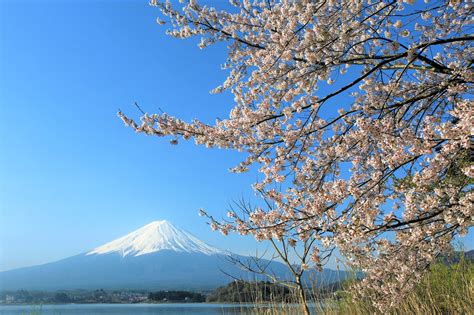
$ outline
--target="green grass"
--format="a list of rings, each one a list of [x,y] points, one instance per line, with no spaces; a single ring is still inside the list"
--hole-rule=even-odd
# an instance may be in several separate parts
[[[459,262],[454,264],[448,265],[441,263],[437,263],[431,266],[429,271],[418,285],[393,308],[384,312],[384,314],[474,314],[474,263],[461,257]],[[373,305],[372,301],[368,300],[356,301],[346,292],[340,292],[339,299],[328,300],[327,307],[319,311],[318,314],[376,314],[381,313]]]
[[[351,281],[349,281],[335,294],[322,293],[314,290],[315,301],[309,301],[312,305],[312,314],[325,315],[355,315],[378,314],[416,314],[423,315],[428,314],[432,315],[439,314],[474,314],[474,265],[473,261],[460,256],[458,262],[449,264],[439,262],[432,265],[420,283],[407,295],[400,300],[394,308],[385,310],[381,312],[374,307],[373,301],[369,299],[361,300],[354,300],[348,289]],[[296,293],[288,304],[280,301],[259,301],[257,297],[252,302],[257,304],[252,308],[246,309],[244,314],[266,314],[270,315],[279,314],[293,315],[294,314],[302,314]]]

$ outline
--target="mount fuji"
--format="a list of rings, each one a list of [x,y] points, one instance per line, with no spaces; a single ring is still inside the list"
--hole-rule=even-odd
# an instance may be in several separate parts
[[[176,227],[167,221],[154,221],[137,230],[85,253],[50,263],[0,272],[0,290],[15,290],[22,289],[33,290],[88,289],[193,289],[210,289],[226,284],[232,280],[231,275],[249,280],[256,279],[255,275],[241,271],[229,258],[230,256],[245,260],[250,257],[238,256],[205,243],[189,233]],[[282,276],[289,275],[286,266],[278,262],[268,262],[273,273]],[[323,277],[337,280],[344,276],[345,272],[325,269]]]
[[[177,228],[166,220],[155,221],[141,228],[122,237],[90,251],[85,255],[100,255],[113,253],[117,253],[123,257],[128,256],[133,256],[135,257],[165,250],[176,251],[174,252],[196,253],[208,255],[214,255],[218,254],[225,255],[226,252],[211,246],[201,241],[192,235],[183,230]]]

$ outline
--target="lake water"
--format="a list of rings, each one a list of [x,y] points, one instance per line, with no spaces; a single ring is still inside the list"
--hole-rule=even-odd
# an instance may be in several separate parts
[[[94,315],[108,315],[112,314],[131,315],[198,315],[245,314],[250,314],[251,305],[219,304],[209,304],[201,303],[197,304],[189,303],[184,304],[78,304],[56,305],[6,305],[0,306],[0,315],[7,315],[77,315],[81,314]]]

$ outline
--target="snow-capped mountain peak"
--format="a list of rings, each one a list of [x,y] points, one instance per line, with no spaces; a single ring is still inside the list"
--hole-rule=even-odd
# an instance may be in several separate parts
[[[170,250],[179,252],[198,253],[202,253],[207,255],[220,254],[226,254],[226,252],[217,248],[210,246],[187,232],[176,227],[166,220],[152,222],[124,236],[96,248],[85,255],[102,254],[117,253],[123,256],[138,256],[152,253],[164,250]]]

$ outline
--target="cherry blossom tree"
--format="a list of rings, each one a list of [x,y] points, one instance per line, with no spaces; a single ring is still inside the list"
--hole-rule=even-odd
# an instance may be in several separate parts
[[[311,256],[311,251],[314,250],[313,245],[316,241],[316,233],[312,231],[308,231],[305,237],[301,238],[299,233],[288,233],[284,236],[278,237],[273,236],[265,239],[270,243],[274,253],[269,257],[266,251],[262,254],[246,259],[236,256],[228,259],[233,263],[245,271],[255,274],[262,275],[273,282],[290,288],[299,303],[304,314],[309,315],[310,313],[308,302],[310,300],[316,298],[314,292],[308,291],[308,287],[317,290],[320,285],[330,285],[337,279],[325,279],[322,277],[317,278],[315,272],[323,271],[321,267],[325,261],[326,262],[333,252],[334,248],[325,253],[325,255],[319,255],[319,261],[315,268],[310,269],[310,260],[315,260]],[[235,207],[231,206],[231,209],[227,215],[231,218],[236,218],[236,211],[245,216],[252,216],[256,209],[249,203],[242,199],[238,202],[235,202]],[[289,272],[290,278],[284,275],[273,273],[271,261],[278,259],[286,265]],[[214,225],[214,229],[218,229],[220,224],[204,211],[201,214],[208,217]],[[271,201],[263,198],[268,209],[272,209]]]
[[[414,285],[436,256],[449,247],[453,237],[467,233],[474,221],[474,109],[472,97],[474,76],[473,65],[474,55],[472,29],[473,5],[471,1],[416,1],[254,0],[233,0],[221,9],[199,4],[197,0],[173,3],[154,0],[150,3],[161,11],[158,23],[168,25],[168,34],[178,38],[200,37],[200,49],[221,42],[228,42],[227,79],[212,92],[232,91],[236,103],[227,118],[210,124],[199,121],[186,122],[167,114],[144,114],[139,123],[119,112],[124,122],[138,132],[161,137],[170,135],[173,142],[193,138],[197,144],[246,152],[246,158],[232,170],[239,173],[256,166],[262,177],[252,187],[271,203],[265,208],[255,208],[246,216],[230,211],[227,220],[221,221],[209,216],[213,227],[225,234],[232,232],[254,236],[257,240],[288,239],[299,242],[314,236],[310,255],[313,267],[322,268],[322,259],[336,247],[347,259],[349,264],[364,271],[366,275],[355,290],[362,295],[372,295],[380,308],[390,307]]]

